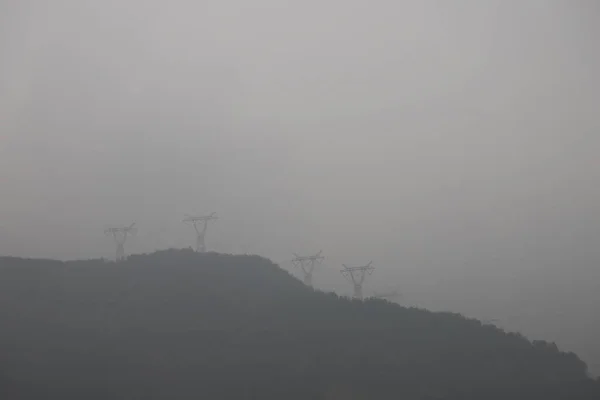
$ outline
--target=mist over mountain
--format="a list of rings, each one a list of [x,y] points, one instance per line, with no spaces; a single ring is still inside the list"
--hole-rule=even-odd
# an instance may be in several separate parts
[[[213,253],[196,253],[191,250],[169,250],[146,255],[135,255],[120,263],[97,260],[68,262],[0,257],[0,318],[4,323],[0,335],[0,392],[13,399],[55,398],[168,399],[206,398],[315,399],[476,399],[598,399],[600,384],[588,378],[586,365],[575,354],[562,352],[552,343],[534,341],[453,313],[435,313],[413,308],[406,308],[381,300],[353,300],[313,290],[271,262],[258,256],[235,256]]]
[[[95,0],[1,0],[0,15],[0,255],[67,260],[113,256],[113,243],[102,234],[107,226],[138,223],[140,233],[126,244],[129,254],[193,245],[193,232],[180,222],[185,214],[217,212],[221,218],[208,232],[208,248],[219,252],[259,254],[287,267],[292,254],[325,250],[327,265],[314,276],[317,288],[342,294],[352,289],[339,275],[340,265],[373,261],[377,269],[364,288],[367,293],[398,287],[404,305],[457,313],[485,320],[529,337],[545,339],[579,355],[600,375],[600,245],[600,113],[600,45],[600,8],[597,1],[527,0],[382,1],[332,0],[285,2],[278,0]]]

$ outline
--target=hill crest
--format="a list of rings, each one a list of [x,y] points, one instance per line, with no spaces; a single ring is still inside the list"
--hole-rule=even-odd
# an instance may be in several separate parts
[[[131,395],[178,387],[182,394],[237,393],[233,388],[216,384],[227,377],[249,391],[324,395],[340,385],[360,397],[383,398],[390,393],[443,398],[470,393],[525,393],[554,386],[598,389],[587,376],[586,366],[575,354],[562,352],[552,343],[535,341],[459,315],[407,308],[378,299],[360,301],[312,290],[272,262],[261,257],[198,253],[185,249],[130,256],[124,263],[96,260],[63,262],[0,257],[0,316],[7,327],[0,335],[0,347],[6,356],[0,367],[0,375],[56,390],[66,390],[75,375],[79,392],[94,388]],[[193,371],[206,379],[193,378]]]

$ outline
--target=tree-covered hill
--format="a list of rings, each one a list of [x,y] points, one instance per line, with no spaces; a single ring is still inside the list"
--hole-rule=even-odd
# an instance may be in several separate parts
[[[235,256],[212,253],[200,254],[187,250],[171,250],[132,257],[120,264],[98,260],[70,262],[8,258],[0,258],[0,393],[12,399],[48,398],[65,399],[345,399],[579,399],[600,400],[599,384],[588,378],[585,364],[574,354],[560,352],[553,343],[535,342],[458,315],[405,308],[380,300],[357,301],[314,291],[268,260],[255,256]]]

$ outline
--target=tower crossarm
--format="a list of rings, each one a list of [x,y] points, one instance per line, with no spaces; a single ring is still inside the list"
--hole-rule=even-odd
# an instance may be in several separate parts
[[[205,222],[218,219],[218,218],[217,214],[213,212],[209,215],[203,216],[186,216],[183,220],[183,222],[190,222],[192,223]]]
[[[353,283],[357,284],[358,283],[363,283],[367,275],[371,275],[375,268],[372,266],[372,262],[370,262],[364,266],[354,267],[350,267],[343,265],[344,268],[341,271],[344,276],[351,279]]]

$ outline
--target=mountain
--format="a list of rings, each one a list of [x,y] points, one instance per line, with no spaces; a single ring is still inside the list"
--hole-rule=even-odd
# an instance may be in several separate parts
[[[322,399],[493,399],[596,400],[600,398],[600,383],[588,378],[586,365],[575,354],[562,352],[552,343],[533,341],[459,315],[407,308],[381,300],[358,301],[310,289],[271,262],[258,256],[237,256],[212,253],[199,254],[188,250],[171,250],[134,256],[119,264],[100,260],[65,262],[0,257],[0,386],[10,386],[11,399]]]

